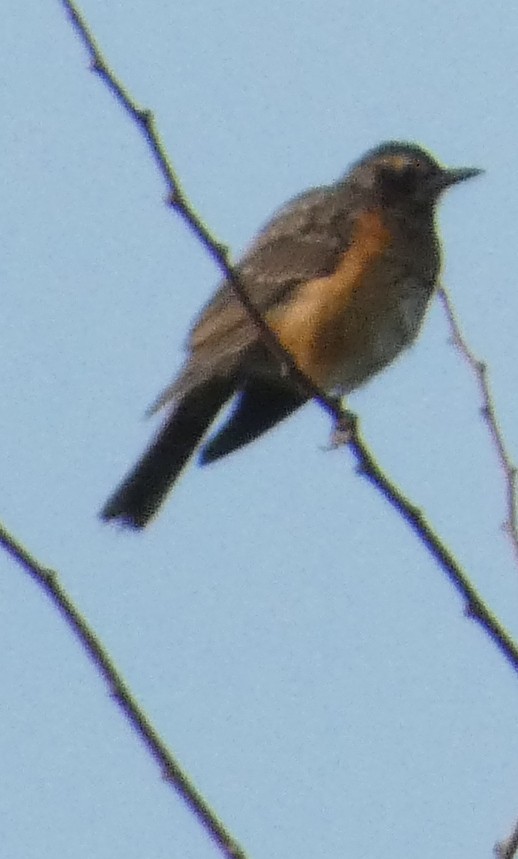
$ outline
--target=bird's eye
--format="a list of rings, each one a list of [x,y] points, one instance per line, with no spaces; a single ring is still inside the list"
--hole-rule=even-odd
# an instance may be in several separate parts
[[[379,173],[378,180],[379,188],[385,201],[388,202],[413,194],[416,190],[419,172],[416,168],[416,164],[408,164],[396,169],[392,166],[388,165],[382,167]]]

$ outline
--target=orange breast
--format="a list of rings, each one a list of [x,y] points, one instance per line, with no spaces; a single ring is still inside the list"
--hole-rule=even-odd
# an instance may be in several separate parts
[[[388,252],[393,240],[379,212],[370,210],[357,219],[351,243],[335,271],[331,275],[309,281],[300,286],[291,302],[284,307],[274,309],[267,318],[283,344],[295,359],[299,367],[319,385],[325,388],[336,375],[337,367],[352,362],[358,363],[362,361],[373,348],[372,340],[378,317],[383,318],[394,298],[387,286],[387,281],[392,281],[395,273]]]

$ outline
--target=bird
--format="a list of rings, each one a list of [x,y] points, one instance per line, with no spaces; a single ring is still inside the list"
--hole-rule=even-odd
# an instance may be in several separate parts
[[[436,205],[445,190],[484,171],[474,167],[446,168],[424,148],[411,142],[387,141],[370,150],[333,184],[314,187],[291,199],[265,224],[234,268],[251,301],[301,371],[326,394],[342,398],[375,376],[415,341],[438,280],[441,263],[441,248],[436,225]],[[155,517],[180,474],[198,448],[200,465],[211,463],[247,445],[304,405],[309,398],[267,347],[261,333],[228,281],[222,283],[202,310],[189,333],[186,360],[175,378],[158,397],[150,411],[166,413],[164,420],[146,451],[105,503],[99,517],[141,530]],[[231,411],[221,427],[206,441],[206,437],[221,408],[231,402]]]

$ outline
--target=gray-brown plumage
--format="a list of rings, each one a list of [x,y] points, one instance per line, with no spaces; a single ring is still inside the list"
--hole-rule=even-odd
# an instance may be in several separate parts
[[[236,269],[252,300],[300,366],[319,386],[343,395],[367,380],[415,339],[439,271],[440,250],[434,224],[435,204],[444,188],[480,172],[474,169],[446,170],[418,146],[388,142],[369,153],[339,182],[303,193],[281,209],[258,236]],[[157,510],[196,448],[200,446],[218,412],[234,395],[238,398],[225,424],[201,449],[200,462],[209,463],[252,441],[301,406],[307,400],[280,371],[277,361],[270,357],[257,328],[228,284],[224,282],[197,319],[188,341],[186,362],[175,380],[159,397],[152,410],[167,409],[166,420],[146,452],[103,508],[101,516],[137,528],[143,527]]]

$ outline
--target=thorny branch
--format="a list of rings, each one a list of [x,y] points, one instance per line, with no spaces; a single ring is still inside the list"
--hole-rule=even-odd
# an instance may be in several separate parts
[[[161,769],[163,778],[174,787],[228,859],[245,859],[245,853],[220,821],[177,762],[136,700],[105,649],[58,580],[56,573],[40,563],[0,524],[0,544],[9,554],[41,588],[57,608],[108,686],[112,696]]]
[[[496,451],[499,464],[504,474],[507,512],[504,528],[510,539],[517,563],[518,561],[518,474],[516,466],[512,462],[497,415],[486,363],[478,359],[467,342],[462,332],[459,321],[450,297],[445,288],[441,286],[438,291],[450,328],[452,342],[472,371],[478,384],[482,402],[481,413]]]

